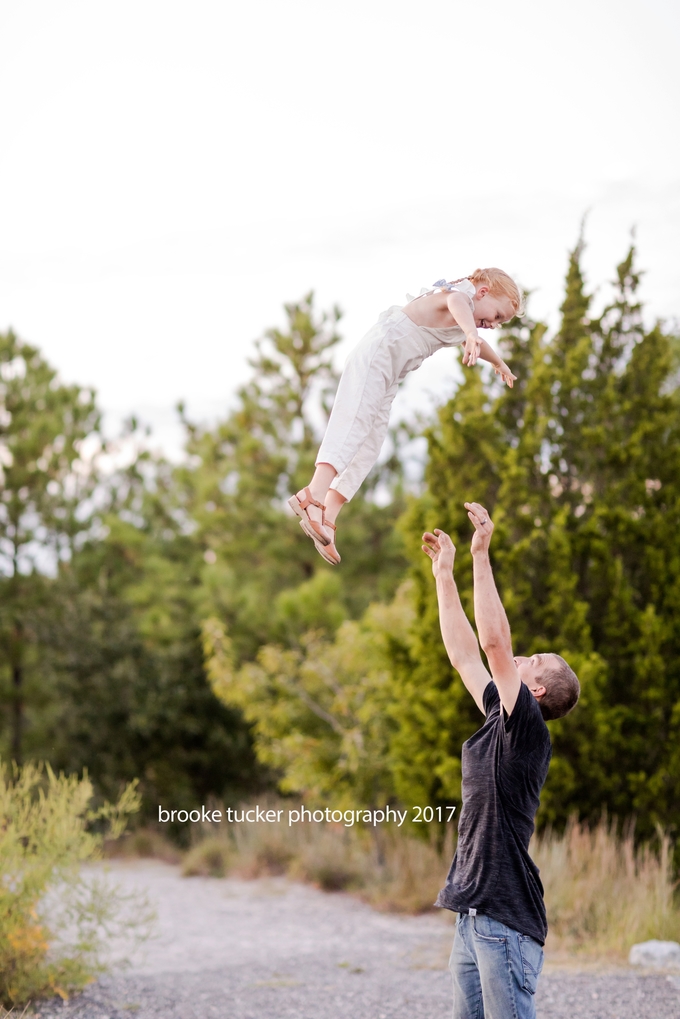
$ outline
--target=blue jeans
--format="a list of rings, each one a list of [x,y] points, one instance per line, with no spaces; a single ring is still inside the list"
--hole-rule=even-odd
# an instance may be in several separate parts
[[[534,995],[543,963],[543,949],[537,941],[487,916],[459,914],[456,923],[456,933],[449,963],[453,981],[453,1019],[536,1019]]]

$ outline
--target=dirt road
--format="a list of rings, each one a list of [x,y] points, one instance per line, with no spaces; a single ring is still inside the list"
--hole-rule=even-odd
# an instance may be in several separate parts
[[[36,1007],[41,1019],[131,1019],[322,1019],[450,1019],[450,980],[446,967],[453,931],[449,913],[414,918],[380,914],[348,895],[330,895],[281,879],[246,881],[180,877],[177,868],[154,862],[111,865],[112,879],[127,889],[144,889],[158,910],[157,935],[136,954],[128,971],[112,973],[66,1004],[54,1002]],[[624,970],[604,973],[581,973],[548,968],[539,985],[537,1001],[539,1019],[680,1019],[680,976],[642,975]]]

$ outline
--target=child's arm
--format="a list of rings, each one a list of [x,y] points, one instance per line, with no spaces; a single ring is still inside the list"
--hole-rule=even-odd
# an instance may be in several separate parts
[[[503,361],[495,350],[484,340],[482,340],[478,357],[492,364],[496,373],[500,375],[503,380],[511,389],[516,378],[511,371],[508,365]]]
[[[479,357],[491,363],[504,382],[511,388],[516,378],[505,363],[487,342],[479,336],[468,297],[459,291],[453,291],[448,295],[447,302],[448,308],[458,325],[465,334],[466,340],[462,361],[464,365],[473,366]]]
[[[465,335],[466,339],[462,361],[464,365],[474,366],[480,354],[480,349],[482,341],[478,334],[469,298],[460,291],[453,291],[448,294],[447,303],[450,312],[454,319]]]

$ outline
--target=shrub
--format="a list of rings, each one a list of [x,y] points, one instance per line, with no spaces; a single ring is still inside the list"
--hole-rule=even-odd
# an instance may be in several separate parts
[[[100,858],[104,837],[115,838],[121,835],[128,815],[140,807],[134,782],[127,786],[116,805],[105,804],[96,811],[90,808],[94,790],[87,776],[56,776],[48,765],[28,764],[24,768],[0,766],[0,1001],[7,1009],[36,997],[58,994],[66,999],[71,991],[79,989],[103,969],[106,939],[121,934],[138,922],[125,915],[125,898],[99,877],[82,872],[82,864]],[[147,905],[134,903],[142,937],[151,919]]]

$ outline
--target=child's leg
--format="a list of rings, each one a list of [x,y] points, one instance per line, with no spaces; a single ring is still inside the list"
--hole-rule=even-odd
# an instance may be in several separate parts
[[[330,484],[337,472],[331,464],[317,464],[312,479],[306,488],[301,488],[289,502],[300,517],[304,516],[296,506],[294,499],[297,499],[300,506],[304,506],[304,513],[308,518],[316,535],[323,543],[332,541],[332,533],[330,529],[322,527],[324,518],[329,520],[333,525],[338,512],[334,505],[329,518],[326,496],[330,490]],[[314,500],[321,504],[317,505],[307,500],[307,492],[309,492]],[[308,524],[304,524],[305,533],[313,536]],[[325,503],[325,511],[321,508]]]
[[[398,389],[398,382],[386,387],[386,351],[373,347],[370,358],[367,351],[359,349],[350,359],[342,375],[324,438],[318,453],[315,472],[308,488],[314,500],[326,506],[325,518],[334,524],[342,505],[355,493],[379,454],[388,424],[391,405]],[[304,509],[318,532],[322,518],[322,510],[310,503]],[[341,490],[335,496],[328,493],[335,491],[338,474],[345,476],[349,470],[350,474],[349,493]],[[330,531],[318,533],[323,541],[333,539]],[[301,489],[297,494],[298,502],[305,501],[305,490]]]
[[[308,486],[307,486],[315,499],[323,503],[333,480],[337,475],[337,470],[329,463],[322,462],[317,463],[314,474]],[[319,521],[320,519],[320,511],[315,507],[310,507],[310,517],[313,511],[319,513]]]
[[[332,518],[327,510],[326,517],[334,523],[341,507],[353,497],[378,459],[388,429],[391,406],[399,385],[396,383],[387,391],[383,405],[375,419],[373,429],[365,442],[344,470],[338,473],[331,482],[330,490],[325,500],[327,508],[331,502],[335,510]]]
[[[299,490],[288,502],[292,509],[301,519],[303,528],[306,534],[316,540],[320,540],[323,545],[332,542],[332,534],[330,529],[324,527],[325,509],[325,500],[331,483],[337,473],[336,469],[329,463],[318,463],[309,485]]]
[[[325,517],[326,521],[332,524],[335,524],[339,513],[342,507],[348,500],[334,488],[329,488],[325,498],[325,507],[326,505]]]
[[[370,441],[377,422],[381,420],[386,404],[388,409],[396,393],[396,386],[401,375],[402,363],[411,352],[407,335],[402,340],[403,324],[380,320],[350,355],[342,374],[327,427],[317,458],[317,464],[332,464],[338,473],[342,473],[361,449]]]
[[[341,508],[355,493],[377,459],[387,430],[391,406],[409,356],[421,355],[420,343],[413,344],[413,325],[403,316],[399,319],[383,316],[366,336],[348,359],[340,381],[324,438],[317,457],[315,474],[308,487],[309,496],[304,488],[289,500],[292,509],[302,520],[303,531],[323,546],[334,545],[334,528],[322,526],[322,509],[313,502],[325,507],[324,516],[327,523],[333,525]],[[337,551],[332,547],[328,561],[336,561]]]
[[[373,428],[362,446],[345,469],[339,474],[330,464],[318,463],[312,481],[308,487],[313,496],[325,505],[324,520],[334,525],[342,506],[352,498],[377,460],[387,432],[391,407],[399,385],[395,383],[387,392],[382,406],[374,422]],[[309,506],[307,512],[311,518],[321,523],[321,511],[317,507]],[[327,530],[324,536],[334,542],[334,534]],[[297,494],[299,500],[305,492],[302,491]]]

